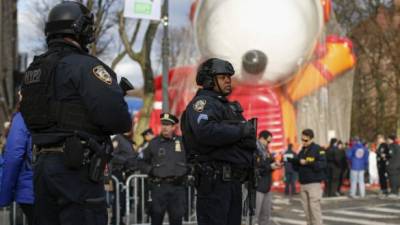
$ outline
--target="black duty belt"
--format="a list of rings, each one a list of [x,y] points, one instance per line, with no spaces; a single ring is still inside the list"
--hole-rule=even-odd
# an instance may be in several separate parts
[[[201,170],[207,170],[209,171],[205,173],[209,175],[214,174],[215,177],[220,179],[224,181],[238,181],[243,182],[247,180],[249,175],[249,169],[236,167],[231,165],[232,164],[216,162],[211,162],[213,163],[200,163]]]
[[[152,183],[159,184],[172,184],[179,185],[183,184],[184,179],[182,178],[184,177],[151,177],[150,180]]]
[[[64,147],[38,147],[36,148],[35,149],[34,154],[38,155],[43,154],[52,154],[56,153],[61,154],[59,153],[64,153]]]

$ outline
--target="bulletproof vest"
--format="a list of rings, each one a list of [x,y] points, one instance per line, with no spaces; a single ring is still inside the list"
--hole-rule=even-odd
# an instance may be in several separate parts
[[[242,114],[243,113],[243,109],[240,104],[239,102],[235,101],[233,102],[229,102],[228,107],[229,105],[229,110],[225,105],[225,115],[228,120],[231,120],[235,122],[245,121],[245,119]]]
[[[187,173],[186,158],[185,150],[184,150],[182,142],[179,138],[175,138],[168,140],[164,139],[160,137],[155,140],[154,145],[151,145],[151,153],[152,157],[151,162],[153,170],[152,169],[152,174],[157,177],[163,178],[168,177],[182,176]]]
[[[39,56],[36,56],[26,71],[22,81],[21,92],[23,97],[20,106],[21,112],[28,128],[33,134],[53,127],[68,130],[80,130],[89,132],[95,134],[101,134],[100,130],[96,127],[88,122],[89,117],[83,105],[73,104],[65,102],[56,101],[54,96],[55,92],[55,75],[58,62],[66,56],[73,53],[62,48],[54,48]]]

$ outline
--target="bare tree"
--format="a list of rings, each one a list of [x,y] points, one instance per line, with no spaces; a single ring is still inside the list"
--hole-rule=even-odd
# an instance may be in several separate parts
[[[128,34],[127,22],[123,15],[122,11],[118,12],[119,18],[119,31],[120,37],[125,48],[119,55],[120,56],[127,54],[129,58],[138,63],[140,66],[144,82],[143,93],[144,91],[144,102],[143,107],[140,113],[140,119],[136,127],[134,140],[138,143],[141,141],[140,133],[147,128],[150,119],[150,115],[153,108],[153,102],[155,89],[154,84],[154,72],[152,66],[151,55],[151,51],[154,39],[159,25],[159,21],[153,21],[145,25],[140,19],[135,22],[133,30]],[[139,50],[134,49],[136,43],[137,45],[139,41],[138,36],[140,30],[143,25],[144,27],[144,35],[141,41]]]
[[[88,9],[92,11],[95,17],[95,22],[94,26],[96,39],[94,43],[91,44],[89,49],[91,54],[96,56],[105,57],[109,55],[113,54],[113,48],[111,46],[115,38],[110,31],[116,23],[116,12],[118,8],[122,6],[121,2],[114,0],[76,0],[85,5]],[[36,27],[38,45],[35,50],[35,53],[43,52],[46,48],[46,43],[45,38],[43,32],[47,18],[48,13],[52,7],[63,1],[61,0],[37,0],[28,2],[29,6],[33,8],[33,11],[42,12],[44,13],[33,14],[32,22],[34,22]]]
[[[8,118],[13,107],[15,103],[14,101],[15,95],[14,91],[15,89],[13,79],[16,71],[17,65],[17,33],[16,26],[17,16],[16,1],[10,0],[1,0],[0,3],[0,97],[0,121],[2,125]],[[0,126],[0,130],[3,130],[3,126]]]
[[[144,106],[140,113],[140,120],[136,127],[136,134],[143,130],[148,126],[154,95],[154,74],[152,65],[151,54],[153,44],[157,30],[159,25],[158,21],[127,20],[123,15],[123,1],[113,0],[77,0],[88,7],[95,14],[95,27],[97,40],[90,46],[90,54],[102,57],[107,57],[111,62],[111,68],[115,69],[118,64],[127,56],[133,61],[139,64],[142,74],[144,82],[143,94]],[[33,4],[32,7],[36,7],[36,11],[44,12],[35,18],[38,30],[43,30],[46,19],[48,12],[53,6],[62,0],[38,0],[38,4]],[[41,42],[42,44],[39,49],[42,51],[46,48],[44,37]],[[135,138],[139,143],[140,135],[136,135]]]
[[[339,20],[348,31],[355,45],[358,61],[354,83],[353,98],[352,125],[352,133],[371,140],[378,133],[394,133],[399,128],[400,122],[400,99],[399,88],[400,71],[398,63],[399,57],[399,52],[396,46],[400,44],[398,35],[399,31],[399,26],[395,18],[400,17],[398,9],[394,1],[366,0],[349,1],[343,0],[335,0],[335,11]]]

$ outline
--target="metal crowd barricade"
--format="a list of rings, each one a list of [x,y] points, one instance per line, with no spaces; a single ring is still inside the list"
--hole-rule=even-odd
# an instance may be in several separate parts
[[[27,225],[27,221],[24,215],[22,214],[22,221],[17,220],[21,218],[17,218],[17,207],[18,207],[16,202],[12,202],[14,203],[9,207],[4,207],[0,208],[0,224],[3,225]]]
[[[146,203],[149,198],[151,199],[151,193],[149,193],[149,196],[146,196],[147,186],[146,188],[147,175],[139,174],[135,174],[128,177],[124,186],[126,193],[126,212],[125,210],[126,224],[129,225],[142,225],[149,224],[150,220],[150,216],[146,214]],[[195,202],[195,193],[193,188],[189,186],[187,190],[187,207],[185,210],[184,224],[189,225],[196,224],[196,217],[194,208]]]
[[[120,201],[121,202],[120,190],[124,188],[124,183],[119,181],[117,177],[113,175],[110,177],[115,185],[112,186],[116,188],[111,192],[114,193],[114,197],[113,200],[110,192],[106,192],[106,194],[107,202],[111,204],[111,207],[115,207],[115,214],[117,215],[113,215],[111,216],[115,217],[115,225],[120,225],[121,211]],[[126,196],[121,196],[124,197]]]

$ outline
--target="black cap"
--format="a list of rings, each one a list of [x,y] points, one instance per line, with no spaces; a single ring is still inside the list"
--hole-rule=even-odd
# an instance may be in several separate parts
[[[178,123],[179,121],[179,119],[177,117],[172,114],[168,113],[162,113],[160,116],[162,124],[169,124],[173,125]]]
[[[149,134],[154,134],[153,130],[150,128],[149,128],[145,130],[140,134],[143,136],[145,136]]]

